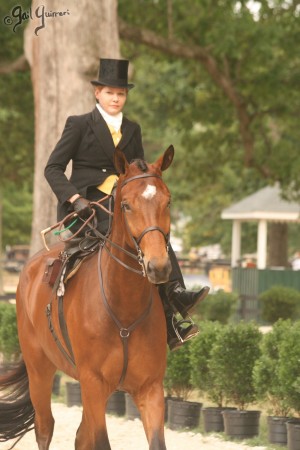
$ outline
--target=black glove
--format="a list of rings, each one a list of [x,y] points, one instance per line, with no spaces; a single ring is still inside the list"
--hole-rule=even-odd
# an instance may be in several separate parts
[[[90,202],[86,199],[82,197],[78,197],[73,203],[73,208],[76,213],[77,211],[78,216],[82,218],[83,219],[88,219],[91,215],[93,212],[90,205]]]

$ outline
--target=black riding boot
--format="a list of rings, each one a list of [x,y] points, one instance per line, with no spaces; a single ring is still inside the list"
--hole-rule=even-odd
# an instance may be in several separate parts
[[[172,271],[169,279],[172,280],[163,284],[165,295],[168,301],[175,311],[179,312],[183,318],[187,317],[189,313],[191,313],[198,303],[200,303],[207,295],[209,291],[209,287],[205,286],[200,289],[199,291],[195,292],[185,290],[184,287],[185,287],[183,278],[176,256],[171,246],[169,248],[169,255],[172,267]]]
[[[199,333],[199,329],[193,322],[189,320],[185,320],[179,321],[176,318],[172,308],[163,301],[165,312],[166,321],[167,329],[167,342],[169,347],[171,351],[177,349],[182,346],[184,342],[191,338],[195,336]]]
[[[204,300],[208,293],[210,288],[207,286],[202,287],[199,291],[195,292],[186,290],[182,286],[179,281],[170,281],[165,284],[165,291],[167,298],[169,302],[175,310],[179,312],[181,316],[185,319],[195,308],[200,302]]]

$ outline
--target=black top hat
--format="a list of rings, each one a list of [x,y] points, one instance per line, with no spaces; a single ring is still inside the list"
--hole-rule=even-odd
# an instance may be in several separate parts
[[[134,84],[128,84],[128,70],[129,60],[104,59],[100,59],[100,63],[98,79],[90,82],[95,86],[107,86],[125,88],[130,89],[134,87]]]

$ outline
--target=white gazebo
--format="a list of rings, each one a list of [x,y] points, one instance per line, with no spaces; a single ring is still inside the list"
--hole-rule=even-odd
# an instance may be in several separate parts
[[[237,267],[241,256],[241,228],[242,222],[253,221],[258,221],[257,244],[257,269],[265,269],[267,260],[267,223],[272,221],[275,222],[300,222],[300,204],[282,199],[280,192],[280,186],[277,184],[273,186],[268,186],[264,188],[223,210],[221,215],[222,219],[228,219],[233,221],[232,235],[231,267]]]

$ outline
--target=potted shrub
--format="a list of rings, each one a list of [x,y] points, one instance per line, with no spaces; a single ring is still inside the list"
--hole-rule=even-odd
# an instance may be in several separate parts
[[[212,349],[211,357],[209,364],[210,370],[214,373],[215,381],[219,386],[227,400],[232,404],[237,405],[238,410],[229,410],[223,411],[225,433],[229,436],[236,438],[242,438],[253,437],[259,433],[259,425],[260,411],[246,411],[247,406],[255,400],[255,391],[252,374],[254,365],[260,354],[260,348],[261,334],[257,326],[252,323],[244,323],[242,322],[236,325],[227,325],[220,332]]]
[[[0,352],[3,355],[5,364],[9,366],[18,360],[21,352],[19,344],[18,335],[16,315],[16,309],[14,305],[7,303],[0,303]]]
[[[294,319],[299,316],[300,294],[298,290],[291,288],[283,286],[273,286],[273,287],[264,292],[260,294],[258,298],[261,308],[261,313],[262,319],[269,323],[273,324],[274,323],[281,318],[282,319]]]
[[[237,294],[233,293],[228,293],[222,290],[220,290],[215,293],[208,296],[205,302],[201,302],[198,307],[197,311],[200,316],[202,320],[215,321],[219,322],[222,324],[227,324],[230,318],[234,312],[236,308],[238,300]]]
[[[267,401],[270,405],[269,414],[267,421],[268,425],[268,438],[270,443],[275,444],[286,445],[287,441],[287,434],[286,423],[289,418],[290,408],[288,404],[284,390],[284,386],[279,377],[279,371],[281,360],[279,353],[279,348],[291,326],[291,320],[284,321],[280,320],[273,325],[273,330],[263,336],[261,347],[261,356],[256,362],[254,367],[253,374],[254,385],[259,399],[263,401]]]
[[[168,401],[168,426],[172,429],[193,428],[199,426],[201,403],[189,401],[187,399],[193,388],[190,380],[191,374],[190,348],[191,342],[187,342],[175,352],[168,352],[167,367],[164,383],[167,392],[171,397]]]
[[[221,388],[216,381],[214,376],[214,372],[210,370],[209,363],[211,356],[211,352],[215,342],[223,326],[218,322],[208,322],[201,322],[201,332],[191,343],[190,349],[191,371],[191,382],[193,387],[199,390],[200,393],[206,395],[210,401],[216,405],[215,407],[206,407],[202,409],[202,411],[204,422],[204,428],[207,433],[213,431],[217,432],[224,431],[224,426],[222,412],[225,408],[224,403],[224,394]]]
[[[300,378],[300,323],[298,320],[289,328],[279,346],[279,352],[280,364],[278,374],[279,372],[279,381],[282,385],[283,392],[286,398],[287,403],[294,413],[295,418],[287,421],[287,441],[289,450],[296,450],[300,448]]]

